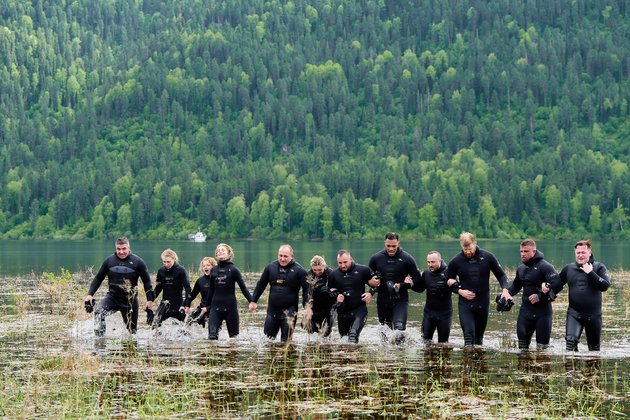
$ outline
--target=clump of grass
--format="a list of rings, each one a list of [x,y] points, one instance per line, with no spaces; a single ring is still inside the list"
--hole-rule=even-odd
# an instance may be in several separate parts
[[[50,314],[59,315],[67,315],[74,320],[81,299],[80,295],[82,290],[72,273],[62,267],[59,273],[44,272],[38,286],[40,290],[44,293],[46,300],[44,306],[48,308]]]

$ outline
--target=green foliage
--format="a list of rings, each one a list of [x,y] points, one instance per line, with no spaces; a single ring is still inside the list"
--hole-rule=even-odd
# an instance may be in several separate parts
[[[380,3],[333,0],[280,4],[271,1],[225,2],[209,8],[199,1],[127,2],[120,0],[67,3],[59,0],[45,3],[5,0],[0,13],[0,238],[104,238],[123,234],[136,237],[182,237],[201,227],[219,236],[339,238],[368,237],[383,229],[405,232],[411,236],[451,236],[468,229],[489,237],[562,236],[571,231],[612,238],[627,237],[625,226],[630,206],[630,37],[630,10],[623,0],[580,2],[561,0],[533,8],[514,1],[476,4],[430,1],[418,8],[403,2]]]

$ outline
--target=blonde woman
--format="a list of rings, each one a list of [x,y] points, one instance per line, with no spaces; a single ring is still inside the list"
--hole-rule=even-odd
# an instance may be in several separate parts
[[[207,315],[205,299],[210,289],[210,277],[212,268],[216,266],[217,262],[215,258],[206,256],[200,262],[199,270],[202,274],[196,281],[192,290],[191,303],[199,294],[201,297],[201,304],[196,308],[191,317],[195,321],[205,328],[206,325]],[[203,313],[201,312],[203,307]]]
[[[159,327],[164,320],[171,317],[184,321],[187,312],[188,312],[191,300],[191,291],[188,274],[184,267],[179,264],[177,254],[172,249],[166,249],[161,255],[163,265],[158,271],[156,279],[155,297],[157,298],[163,290],[163,297],[152,325],[153,329]],[[183,291],[185,293],[182,298]]]
[[[217,340],[220,327],[223,321],[225,320],[229,337],[236,337],[239,333],[239,325],[240,321],[235,293],[235,286],[238,285],[248,302],[252,302],[252,297],[242,277],[241,273],[232,261],[234,256],[233,249],[228,245],[224,243],[219,243],[215,249],[215,255],[218,262],[217,266],[212,268],[210,276],[210,287],[204,301],[205,306],[208,312],[208,338],[211,340]]]

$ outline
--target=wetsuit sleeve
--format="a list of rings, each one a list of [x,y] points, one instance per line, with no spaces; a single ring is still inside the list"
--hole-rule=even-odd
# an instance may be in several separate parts
[[[426,275],[423,271],[418,279],[414,279],[413,284],[411,287],[412,290],[416,292],[421,293],[426,290],[425,275]]]
[[[491,269],[493,273],[497,279],[502,288],[508,288],[508,278],[506,274],[496,258],[494,255],[491,259]]]
[[[242,274],[237,268],[235,271],[236,281],[242,293],[249,303],[252,301],[252,297],[243,279]]]
[[[514,280],[508,288],[508,291],[511,296],[513,296],[517,294],[521,291],[522,287],[522,280],[520,276],[520,271],[517,267],[516,274]]]
[[[159,296],[162,291],[163,287],[162,283],[163,271],[164,270],[160,269],[157,274],[156,277],[156,285],[154,293],[154,298],[160,297]]]
[[[563,290],[564,284],[565,286],[568,280],[567,277],[568,264],[567,266],[563,267],[559,275],[555,280],[556,284],[552,283],[552,288],[556,294]]]
[[[139,268],[140,276],[141,280],[142,280],[145,292],[146,300],[149,301],[154,301],[155,299],[154,293],[148,268],[142,260]]]
[[[413,289],[413,285],[420,280],[422,276],[414,259],[409,255],[408,262],[409,266],[408,275],[412,278],[412,283],[410,284],[403,281],[400,284],[401,289]]]
[[[90,285],[88,293],[89,295],[93,296],[99,288],[106,276],[108,272],[108,264],[106,259],[102,264],[99,270],[93,279]]]
[[[269,266],[266,266],[262,273],[260,278],[255,287],[254,292],[252,296],[252,301],[257,303],[259,299],[269,283]]]
[[[183,276],[184,276],[183,280],[183,283],[185,295],[183,306],[186,307],[190,307],[192,300],[192,295],[188,273],[182,266]]]
[[[309,304],[309,292],[310,286],[307,280],[307,273],[303,268],[298,275],[299,276],[299,280],[302,290],[302,306],[305,307]]]
[[[199,285],[199,280],[198,278],[194,285],[191,292],[191,296],[190,300],[192,304],[192,302],[200,292]]]
[[[601,291],[606,291],[610,287],[611,283],[611,279],[608,272],[607,268],[602,264],[596,262],[592,271],[588,274],[588,278],[591,284]]]

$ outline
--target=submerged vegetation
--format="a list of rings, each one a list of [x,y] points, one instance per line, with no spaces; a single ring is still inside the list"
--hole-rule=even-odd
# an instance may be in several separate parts
[[[486,348],[461,349],[461,339],[454,325],[451,345],[425,345],[410,331],[411,341],[402,347],[381,342],[375,319],[370,319],[359,345],[310,337],[302,331],[296,333],[294,342],[286,345],[261,339],[261,320],[251,313],[241,318],[244,325],[238,338],[210,343],[200,326],[183,334],[177,322],[164,326],[159,336],[143,325],[135,338],[127,335],[122,324],[116,325],[118,314],[107,319],[114,327],[105,338],[95,339],[88,315],[77,305],[69,304],[86,285],[77,283],[64,288],[63,311],[49,313],[50,295],[40,289],[23,279],[3,279],[0,291],[3,301],[0,329],[0,415],[7,417],[107,418],[116,417],[272,417],[290,418],[402,416],[416,418],[622,418],[630,415],[630,362],[627,339],[629,305],[624,293],[630,286],[630,272],[612,273],[617,282],[606,295],[603,348],[611,349],[597,354],[566,354],[561,345],[546,351],[519,352],[511,347],[515,337],[513,320],[501,317]],[[564,312],[561,300],[555,312],[553,340],[561,341]],[[36,283],[72,281],[65,270],[58,274],[48,274]],[[18,311],[9,291],[19,289],[30,303]],[[410,330],[418,329],[418,319],[410,319]]]

